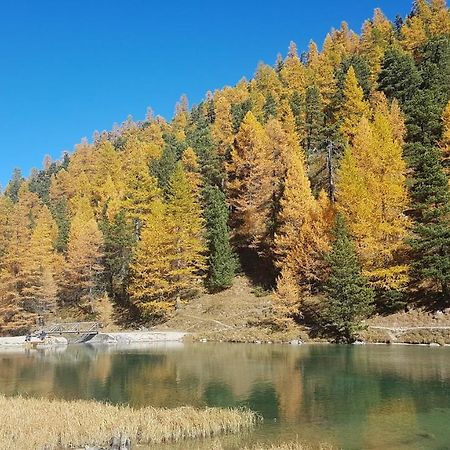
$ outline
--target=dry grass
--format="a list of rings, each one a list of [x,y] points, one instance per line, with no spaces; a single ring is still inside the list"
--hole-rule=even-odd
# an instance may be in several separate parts
[[[249,410],[240,410],[209,408],[200,410],[189,407],[183,407],[170,410],[166,409],[145,408],[136,410],[127,406],[117,406],[91,401],[68,401],[24,398],[18,397],[11,398],[0,396],[0,449],[47,450],[82,447],[86,445],[106,446],[112,437],[123,433],[130,437],[133,444],[154,444],[171,441],[178,441],[188,438],[201,438],[215,436],[225,433],[234,433],[252,428],[256,423],[259,417]]]
[[[322,443],[319,447],[312,447],[308,445],[297,442],[290,442],[292,443],[277,444],[266,446],[262,446],[258,445],[250,448],[246,448],[243,450],[317,450],[332,450],[331,446]]]
[[[237,276],[231,288],[214,294],[205,294],[188,302],[180,307],[169,321],[157,328],[162,329],[180,330],[192,333],[194,340],[201,340],[231,342],[287,342],[300,339],[307,340],[307,335],[304,330],[293,323],[291,327],[280,332],[274,331],[265,324],[272,313],[272,294],[261,296],[247,277]]]
[[[253,446],[249,447],[245,447],[241,450],[333,450],[332,446],[328,444],[322,444],[314,447],[307,444],[302,443],[298,441],[291,442],[278,444],[257,444]],[[210,450],[224,450],[220,443],[215,443],[215,445],[212,445]]]

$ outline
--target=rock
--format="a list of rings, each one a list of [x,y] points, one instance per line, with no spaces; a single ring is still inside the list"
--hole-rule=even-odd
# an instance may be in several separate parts
[[[122,434],[118,437],[113,437],[110,442],[110,446],[109,449],[112,450],[131,450],[131,441],[129,437],[125,435]]]

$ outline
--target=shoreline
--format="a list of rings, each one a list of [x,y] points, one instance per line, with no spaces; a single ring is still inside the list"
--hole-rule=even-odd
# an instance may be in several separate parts
[[[125,347],[142,344],[182,344],[187,342],[200,343],[224,343],[265,345],[290,345],[294,346],[305,345],[333,345],[333,342],[322,339],[298,339],[284,340],[276,339],[272,340],[262,339],[225,339],[221,333],[217,336],[211,335],[207,337],[197,336],[194,334],[178,331],[118,331],[114,332],[103,332],[96,335],[90,340],[82,345],[103,346],[112,347],[116,346]],[[25,341],[25,336],[9,336],[5,337],[0,337],[0,351],[31,348],[35,349],[58,348],[63,348],[71,344],[69,340],[62,336],[49,336],[43,341],[33,341],[37,344],[29,348],[29,343]],[[360,340],[348,345],[401,345],[431,347],[450,347],[450,343],[433,341],[427,342],[418,342],[396,341],[395,342],[371,340]]]
[[[188,333],[175,331],[125,331],[121,332],[100,332],[85,344],[94,345],[126,345],[135,344],[166,343],[179,343],[183,342]],[[44,348],[63,347],[70,344],[69,340],[63,336],[48,336],[43,341],[37,340],[32,340],[31,343],[35,344],[36,348]],[[25,341],[26,336],[8,336],[6,337],[0,337],[0,349],[27,348],[30,343]]]

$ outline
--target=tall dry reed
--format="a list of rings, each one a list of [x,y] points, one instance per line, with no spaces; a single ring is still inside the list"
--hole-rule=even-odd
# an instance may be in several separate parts
[[[158,409],[150,407],[137,410],[127,406],[118,406],[92,401],[69,401],[0,396],[0,449],[15,450],[50,450],[64,448],[77,448],[87,445],[106,446],[112,437],[122,433],[128,435],[134,444],[154,444],[191,438],[201,438],[215,436],[225,433],[234,433],[252,428],[258,420],[258,416],[251,411],[243,410],[208,408],[201,410],[190,407],[182,407],[174,409]]]

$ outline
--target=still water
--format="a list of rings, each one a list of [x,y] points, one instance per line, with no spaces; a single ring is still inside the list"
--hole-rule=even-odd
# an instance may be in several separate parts
[[[315,445],[323,441],[344,449],[450,449],[450,348],[435,348],[406,346],[270,345],[220,344],[182,344],[125,348],[74,346],[63,349],[0,352],[0,392],[9,395],[17,394],[68,399],[94,399],[140,407],[146,405],[172,407],[183,405],[228,407],[245,406],[259,412],[264,418],[264,423],[252,432],[238,437],[232,436],[221,439],[224,448],[235,449],[256,442],[280,442],[297,439]],[[207,442],[164,447],[165,449],[208,449],[212,444]]]

